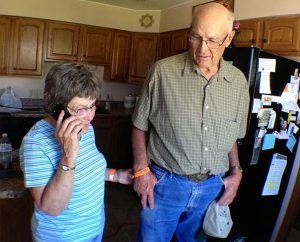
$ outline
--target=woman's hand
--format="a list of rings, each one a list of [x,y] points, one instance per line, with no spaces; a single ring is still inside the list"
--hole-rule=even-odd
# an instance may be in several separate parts
[[[116,178],[117,182],[121,183],[122,184],[132,184],[133,180],[132,182],[132,174],[133,170],[131,169],[118,169],[116,173]]]
[[[82,129],[83,127],[82,120],[75,116],[72,116],[63,121],[64,111],[62,111],[59,116],[57,121],[56,128],[56,134],[55,134],[57,139],[61,145],[63,150],[63,155],[61,155],[67,159],[65,160],[72,161],[73,161],[74,164],[64,164],[69,166],[74,167],[75,165],[75,161],[77,157],[79,149],[79,144],[78,135]]]

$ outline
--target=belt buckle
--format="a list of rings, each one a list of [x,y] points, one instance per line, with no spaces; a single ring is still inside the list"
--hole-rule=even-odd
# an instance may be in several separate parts
[[[207,179],[209,176],[208,174],[204,174],[199,173],[195,174],[187,175],[185,176],[190,180],[194,182],[199,182]]]

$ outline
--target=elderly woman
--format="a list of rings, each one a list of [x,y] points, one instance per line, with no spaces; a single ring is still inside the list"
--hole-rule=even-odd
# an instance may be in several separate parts
[[[106,160],[96,147],[94,132],[91,122],[94,117],[96,108],[95,103],[99,93],[96,77],[82,65],[74,63],[56,64],[48,73],[45,80],[44,98],[45,110],[49,114],[45,119],[38,121],[24,137],[21,148],[21,167],[24,173],[26,187],[29,189],[34,200],[35,207],[31,224],[34,241],[100,241],[102,237],[105,219],[104,208],[104,181],[107,180],[127,184],[131,183],[131,170],[116,170],[106,168]],[[58,104],[65,111],[55,110]]]

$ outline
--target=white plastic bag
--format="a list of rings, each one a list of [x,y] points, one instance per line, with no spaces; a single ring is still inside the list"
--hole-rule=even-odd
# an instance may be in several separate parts
[[[21,111],[22,107],[22,103],[19,97],[16,96],[12,87],[6,87],[8,88],[0,89],[0,112],[16,112]]]

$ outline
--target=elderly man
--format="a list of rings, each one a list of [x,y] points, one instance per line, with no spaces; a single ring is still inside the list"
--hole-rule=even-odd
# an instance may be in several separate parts
[[[189,35],[190,51],[158,61],[152,68],[145,83],[140,99],[133,116],[133,129],[132,138],[134,157],[134,189],[139,194],[143,207],[140,224],[138,241],[170,241],[174,235],[176,241],[195,241],[198,234],[202,232],[203,219],[208,206],[213,200],[217,199],[220,205],[229,205],[235,197],[242,177],[242,171],[239,161],[236,140],[242,138],[245,134],[249,101],[249,96],[247,82],[242,72],[222,59],[225,48],[229,46],[234,34],[232,30],[234,17],[232,13],[219,3],[208,3],[195,8]],[[224,175],[228,170],[229,176]]]

